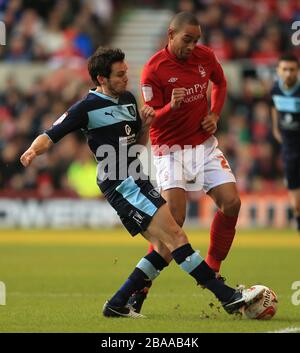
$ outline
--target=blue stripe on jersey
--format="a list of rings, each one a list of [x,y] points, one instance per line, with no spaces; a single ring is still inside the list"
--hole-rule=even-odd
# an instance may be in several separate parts
[[[136,108],[134,104],[124,104],[126,105],[111,106],[94,110],[88,112],[88,116],[89,120],[87,127],[89,130],[111,125],[125,121],[136,121],[136,112]],[[134,116],[130,114],[129,109],[135,114]]]
[[[194,252],[192,255],[187,257],[184,262],[181,263],[180,266],[185,272],[190,273],[198,266],[202,263],[203,259],[197,252]]]
[[[143,195],[140,188],[135,182],[132,176],[130,176],[119,185],[116,187],[116,191],[117,191],[132,205],[150,216],[153,216],[157,210],[157,207],[148,199]]]
[[[300,113],[300,97],[286,96],[277,95],[273,95],[272,97],[274,102],[275,107],[278,111],[283,112],[296,113]]]
[[[148,278],[152,281],[160,274],[160,271],[156,269],[150,261],[144,258],[142,258],[136,266],[138,268],[146,274]]]

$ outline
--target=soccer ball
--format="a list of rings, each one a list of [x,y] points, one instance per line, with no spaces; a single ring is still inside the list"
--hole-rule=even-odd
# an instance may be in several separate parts
[[[264,288],[265,290],[261,298],[257,301],[252,304],[244,306],[241,311],[244,316],[249,319],[266,320],[270,320],[275,314],[277,310],[277,302],[278,304],[277,296],[273,290],[265,286],[261,285],[256,285],[251,287],[260,288]]]

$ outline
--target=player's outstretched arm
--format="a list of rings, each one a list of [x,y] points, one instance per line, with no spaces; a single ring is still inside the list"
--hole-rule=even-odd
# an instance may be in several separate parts
[[[20,159],[21,162],[24,167],[28,167],[36,156],[45,153],[51,146],[53,144],[48,135],[44,134],[42,134],[37,137],[33,142],[29,148],[24,152]]]

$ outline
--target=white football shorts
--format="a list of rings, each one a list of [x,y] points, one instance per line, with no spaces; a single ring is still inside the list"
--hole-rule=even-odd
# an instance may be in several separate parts
[[[154,156],[154,164],[156,168],[156,179],[158,186],[161,191],[173,188],[181,188],[187,191],[197,191],[202,190],[207,193],[211,189],[219,185],[236,181],[228,162],[219,148],[217,148],[218,144],[216,137],[212,136],[203,143],[193,148],[187,148],[164,155],[160,156]]]

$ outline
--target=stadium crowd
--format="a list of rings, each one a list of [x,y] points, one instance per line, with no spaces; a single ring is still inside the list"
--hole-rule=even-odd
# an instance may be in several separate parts
[[[240,191],[283,190],[280,148],[272,137],[269,98],[269,91],[273,81],[276,62],[281,53],[291,49],[291,23],[300,18],[300,1],[286,0],[260,0],[256,1],[238,0],[203,0],[155,1],[147,0],[123,1],[111,0],[43,1],[1,0],[0,5],[0,18],[6,25],[7,45],[0,47],[0,62],[9,64],[41,62],[55,69],[51,74],[35,78],[35,82],[25,89],[18,86],[14,77],[8,77],[0,89],[0,193],[17,194],[26,190],[33,191],[42,197],[55,195],[57,192],[88,197],[99,195],[94,180],[93,168],[95,163],[84,144],[84,135],[69,135],[46,156],[40,157],[31,168],[24,170],[19,161],[20,154],[27,148],[30,141],[54,122],[74,102],[84,95],[91,86],[85,67],[85,60],[98,45],[109,44],[119,19],[134,6],[170,7],[175,12],[184,10],[196,11],[203,26],[203,43],[211,47],[223,65],[234,61],[243,69],[242,88],[238,94],[229,91],[218,132],[220,146],[234,170]],[[80,183],[79,170],[84,170],[84,181]],[[261,68],[266,68],[267,76]],[[230,87],[230,75],[227,82]]]

